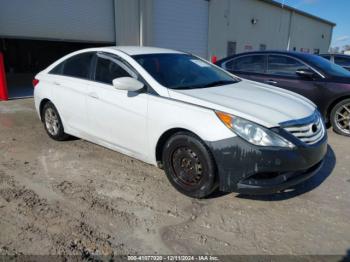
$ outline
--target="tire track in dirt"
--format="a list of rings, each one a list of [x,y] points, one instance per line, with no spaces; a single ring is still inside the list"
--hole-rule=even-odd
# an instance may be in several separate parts
[[[114,245],[112,237],[109,234],[99,231],[98,226],[92,225],[86,221],[84,211],[78,218],[68,212],[57,202],[49,203],[47,200],[40,197],[33,191],[19,184],[11,177],[0,171],[0,197],[2,202],[6,204],[7,208],[1,210],[4,215],[11,216],[15,220],[20,220],[22,224],[16,231],[19,244],[10,240],[8,245],[1,245],[1,253],[10,254],[20,254],[21,245],[29,242],[33,243],[33,247],[38,246],[32,241],[36,241],[43,247],[49,246],[48,250],[50,254],[70,255],[80,255],[85,258],[94,255],[112,255],[116,252],[124,252],[123,245]],[[101,204],[98,208],[103,208],[109,206]],[[17,213],[7,214],[5,212],[13,212]],[[12,247],[13,243],[17,245]],[[45,249],[44,254],[47,254]]]

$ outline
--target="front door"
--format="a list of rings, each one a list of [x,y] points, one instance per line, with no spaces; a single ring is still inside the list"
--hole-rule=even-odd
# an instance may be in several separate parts
[[[312,70],[310,67],[300,61],[288,56],[280,55],[268,55],[268,63],[267,72],[265,78],[265,83],[286,89],[304,96],[312,101],[317,104],[319,104],[320,97],[325,89],[325,84],[320,76],[315,72],[314,78],[300,76],[295,72],[299,69]]]
[[[95,71],[93,78],[95,82],[90,87],[87,99],[87,111],[90,124],[90,132],[95,138],[99,139],[102,143],[106,143],[118,148],[118,149],[136,157],[140,155],[144,155],[147,151],[147,121],[148,93],[143,91],[133,92],[125,90],[118,90],[113,87],[112,83],[113,79],[121,77],[129,77],[138,78],[137,74],[125,64],[116,56],[112,54],[102,53],[97,53],[95,60]]]

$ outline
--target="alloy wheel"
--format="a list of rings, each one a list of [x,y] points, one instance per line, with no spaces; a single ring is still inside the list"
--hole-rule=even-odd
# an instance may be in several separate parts
[[[350,134],[350,103],[347,103],[338,108],[336,112],[335,113],[335,123],[339,129],[343,132],[347,134]]]
[[[51,108],[47,108],[47,109],[45,112],[45,124],[48,131],[52,136],[54,136],[58,135],[60,126],[60,122],[59,121],[58,116],[55,111]]]

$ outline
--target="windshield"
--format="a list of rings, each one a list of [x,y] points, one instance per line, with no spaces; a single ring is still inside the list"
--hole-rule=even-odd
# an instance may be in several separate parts
[[[305,60],[321,70],[328,75],[338,77],[350,77],[350,72],[344,68],[331,62],[328,60],[322,57],[314,55],[309,55],[304,57]]]
[[[194,56],[186,54],[148,54],[146,55],[137,55],[133,57],[151,76],[162,85],[168,88],[175,89],[188,89],[203,88],[229,84],[231,84],[240,81],[229,74],[220,69],[217,68],[210,64],[199,59]]]

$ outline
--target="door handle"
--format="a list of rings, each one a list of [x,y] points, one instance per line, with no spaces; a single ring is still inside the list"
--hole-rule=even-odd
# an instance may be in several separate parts
[[[60,86],[61,84],[59,82],[55,81],[52,83],[57,86]]]
[[[268,84],[273,85],[278,84],[278,82],[273,80],[266,80],[265,83]]]
[[[98,95],[94,92],[92,92],[88,94],[88,96],[95,99],[99,99]]]

